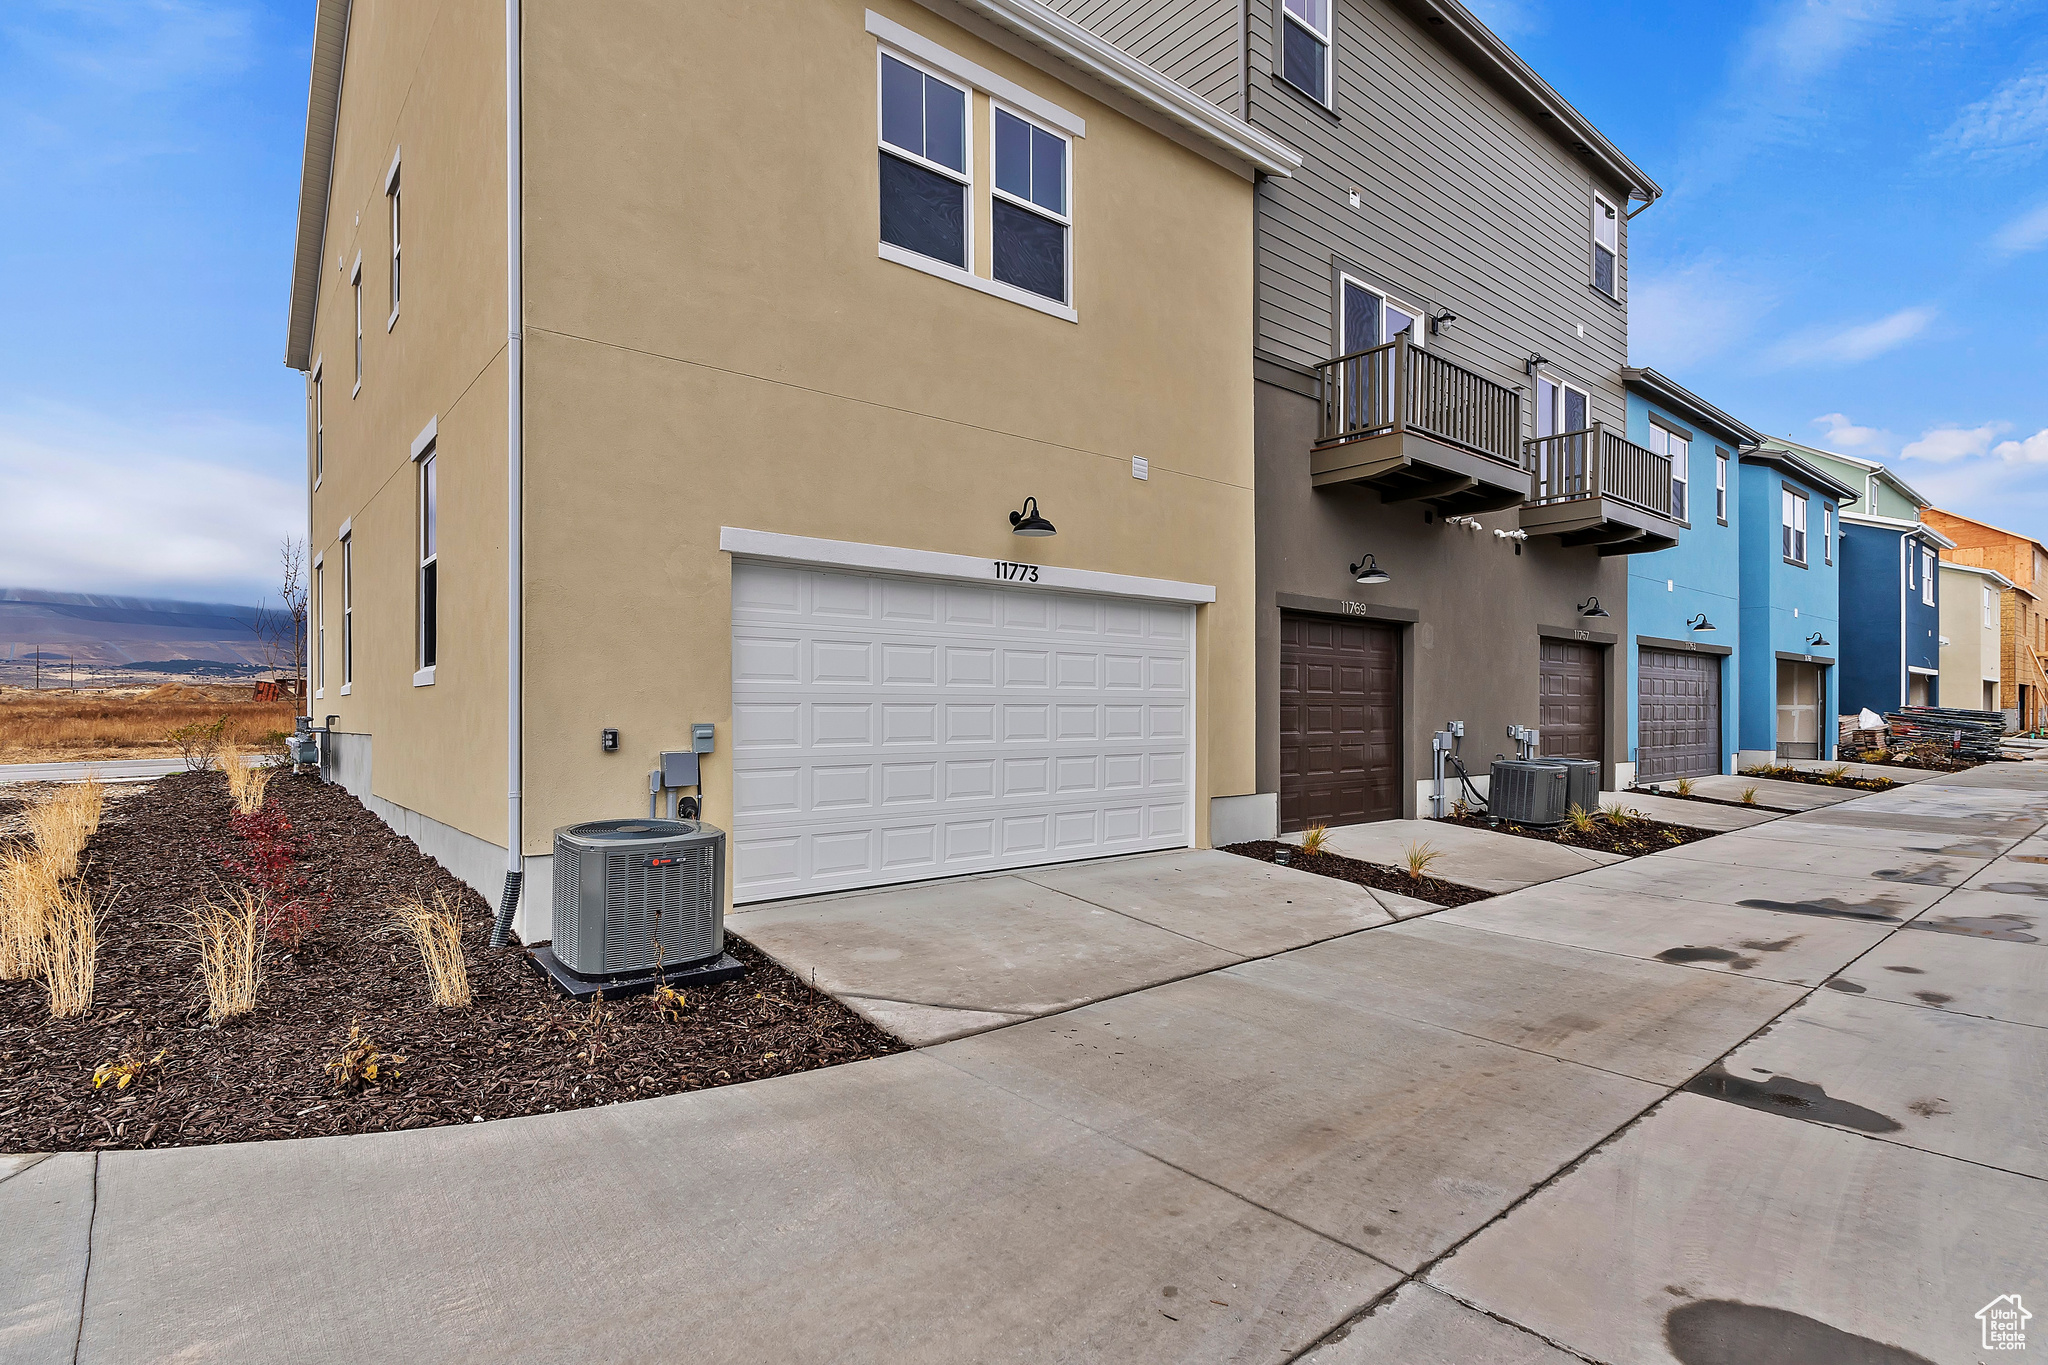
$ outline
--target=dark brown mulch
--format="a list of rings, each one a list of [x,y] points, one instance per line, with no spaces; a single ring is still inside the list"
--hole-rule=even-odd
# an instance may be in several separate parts
[[[112,805],[87,851],[89,885],[119,892],[102,928],[93,1009],[80,1020],[52,1021],[39,983],[0,981],[0,1152],[155,1147],[415,1128],[593,1106],[786,1074],[896,1052],[903,1045],[728,935],[727,947],[749,967],[739,979],[687,993],[688,1013],[678,1022],[663,1021],[650,995],[592,1008],[563,1002],[517,949],[489,949],[489,904],[337,788],[309,776],[280,776],[270,789],[306,842],[300,858],[314,892],[332,898],[317,929],[295,955],[273,951],[253,1016],[209,1026],[195,953],[180,941],[188,904],[227,881],[214,850],[230,837],[224,780],[216,773],[166,777],[149,793]],[[446,1012],[431,1005],[419,953],[383,909],[406,893],[438,890],[458,900],[466,916],[465,946],[474,1005]],[[358,1023],[381,1050],[405,1057],[397,1072],[356,1095],[341,1094],[321,1070],[347,1039]],[[124,1092],[90,1083],[96,1064],[125,1057],[145,1060],[167,1054]]]
[[[1862,777],[1845,774],[1838,778],[1829,777],[1825,772],[1786,767],[1758,767],[1741,771],[1740,775],[1771,780],[1788,781],[1868,792],[1882,792],[1901,785],[1897,780],[1880,777]],[[1945,771],[1958,771],[1979,765],[1975,763],[1966,763]],[[1902,763],[1894,766],[1924,769],[1923,765]]]
[[[1599,817],[1588,831],[1574,831],[1569,825],[1534,827],[1505,821],[1491,822],[1483,815],[1443,816],[1441,822],[1560,844],[1635,857],[1713,837],[1717,832],[1664,822],[1646,816],[1633,818],[1624,826]]]
[[[1655,787],[1639,788],[1642,794],[1667,799],[1689,801],[1778,814],[1796,814],[1801,812],[1754,802],[1746,802],[1711,797],[1693,793],[1680,793],[1674,790],[1666,790]]]
[[[1493,893],[1428,876],[1416,878],[1401,870],[1325,852],[1305,853],[1299,846],[1273,841],[1253,841],[1222,847],[1222,851],[1273,864],[1280,849],[1288,849],[1290,867],[1375,889],[1384,890],[1447,907],[1454,907],[1490,898]]]
[[[1897,767],[1910,770],[1955,773],[1969,770],[1989,762],[2012,761],[2002,757],[1986,760],[1949,757],[1945,755],[1919,754],[1907,751],[1893,751],[1846,760],[1880,766]]]

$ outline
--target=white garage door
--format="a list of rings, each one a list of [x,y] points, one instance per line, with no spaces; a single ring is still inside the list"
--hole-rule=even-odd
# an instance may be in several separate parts
[[[738,562],[733,584],[735,900],[741,902],[1187,845],[1192,831],[1193,608],[1091,594]]]

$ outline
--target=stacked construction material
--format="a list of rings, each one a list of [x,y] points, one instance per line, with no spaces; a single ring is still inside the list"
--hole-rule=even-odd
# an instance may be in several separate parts
[[[1999,758],[2005,718],[2001,712],[1934,707],[1907,707],[1885,714],[1893,746],[1933,744],[1961,758],[1979,761]]]

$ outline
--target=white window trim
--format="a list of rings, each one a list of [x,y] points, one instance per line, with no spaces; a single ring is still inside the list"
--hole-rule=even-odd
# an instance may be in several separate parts
[[[435,676],[435,668],[431,666],[416,671],[412,676],[412,685],[416,688],[434,685]]]
[[[897,55],[908,57],[933,69],[936,73],[1000,99],[1075,138],[1086,137],[1086,120],[977,64],[955,54],[910,29],[870,10],[866,12],[866,31],[897,50]]]
[[[1684,485],[1685,491],[1684,509],[1681,519],[1689,523],[1693,510],[1690,495],[1689,461],[1691,440],[1659,422],[1653,415],[1650,421],[1651,430],[1662,433],[1664,448],[1661,452],[1671,460],[1673,472],[1673,482]],[[1683,454],[1675,456],[1672,452],[1674,445],[1683,448]]]
[[[1932,550],[1921,546],[1921,592],[1922,604],[1930,606],[1936,605],[1936,576],[1934,565],[1938,562]]]
[[[438,432],[438,414],[431,417],[412,442],[410,448],[410,460],[416,462],[436,443]]]
[[[1020,107],[1012,107],[991,95],[989,119],[988,178],[991,197],[1062,225],[1065,234],[1063,255],[1065,270],[1063,299],[1046,301],[1070,308],[1074,292],[1074,226],[1073,141],[1061,131],[1038,120]],[[998,111],[1008,113],[1026,124],[1060,139],[1064,147],[1062,201],[1066,206],[1065,214],[1057,214],[1030,200],[1022,199],[1000,188],[996,180],[996,115]],[[1032,298],[1044,297],[1021,289]],[[991,229],[993,234],[993,210],[991,206]],[[991,255],[991,273],[995,269]]]
[[[1345,335],[1344,295],[1346,286],[1353,286],[1379,300],[1381,333],[1386,331],[1387,319],[1385,315],[1389,308],[1396,308],[1415,319],[1408,331],[1411,345],[1427,350],[1428,314],[1399,296],[1346,271],[1339,270],[1337,305],[1337,325],[1340,354],[1353,354]]]
[[[974,256],[977,189],[973,154],[974,90],[926,63],[878,45],[876,55],[875,87],[877,151],[960,184],[965,192],[963,203],[963,253],[967,270],[971,273]],[[957,170],[887,141],[882,132],[882,83],[884,58],[892,58],[931,78],[959,91],[963,97],[962,155],[963,167]],[[932,257],[921,257],[944,267],[952,264]],[[929,128],[920,126],[928,141]]]
[[[428,465],[436,453],[437,418],[431,420],[414,443],[412,453],[417,509],[415,533],[415,659],[425,654],[426,615],[425,608],[425,579],[428,566],[438,567],[438,527],[434,552],[430,555],[426,553],[427,525],[427,509],[425,479]],[[434,680],[435,665],[423,665],[413,674],[413,687],[431,685]],[[436,652],[438,656],[438,584],[437,580],[436,623]]]
[[[1717,448],[1716,453],[1716,517],[1718,524],[1728,524],[1727,507],[1727,477],[1729,462],[1729,454]]]
[[[1275,44],[1274,59],[1275,73],[1286,86],[1326,108],[1334,109],[1335,91],[1334,55],[1335,51],[1334,29],[1339,0],[1328,0],[1327,12],[1329,19],[1329,30],[1321,33],[1308,23],[1290,12],[1284,0],[1278,0],[1280,30]],[[1285,56],[1285,25],[1293,23],[1321,44],[1323,51],[1323,82],[1324,94],[1320,99],[1287,78]]]
[[[1823,518],[1823,561],[1826,566],[1833,566],[1833,550],[1835,526],[1833,504],[1825,502],[1822,504]]]
[[[1080,591],[1148,600],[1198,604],[1215,602],[1215,586],[1045,565],[1035,566],[1039,578],[1023,585],[996,576],[995,561],[971,556],[866,543],[829,540],[726,526],[721,528],[719,549],[737,557],[791,563],[1048,589]]]
[[[352,291],[354,308],[355,362],[355,375],[351,398],[359,395],[363,383],[364,359],[361,291],[362,287],[362,258],[359,250],[350,274],[350,284]]]
[[[1620,268],[1619,240],[1621,233],[1622,215],[1618,207],[1604,194],[1596,189],[1592,196],[1593,201],[1589,222],[1589,284],[1604,296],[1619,300]],[[1601,289],[1597,282],[1597,250],[1611,250],[1614,258],[1613,274],[1614,286],[1612,290]],[[1598,240],[1602,206],[1608,210],[1615,225],[1615,244],[1611,249]]]
[[[315,681],[319,684],[313,691],[314,700],[322,699],[325,693],[324,616],[325,597],[324,578],[324,552],[314,555],[312,562],[313,578],[312,607],[312,669]]]
[[[996,280],[986,279],[884,241],[878,244],[879,258],[1030,308],[1071,323],[1078,323],[1078,313],[1073,307],[1060,304]]]
[[[310,382],[313,387],[314,415],[314,452],[312,489],[317,492],[324,480],[324,355],[315,357],[310,373]]]
[[[401,200],[398,196],[402,188],[399,178],[403,146],[395,150],[393,159],[384,181],[384,194],[390,205],[389,221],[392,233],[390,264],[393,295],[391,310],[386,325],[387,334],[393,329],[400,313],[402,277],[401,268]]]
[[[353,605],[351,520],[344,523],[339,538],[342,548],[342,680],[339,695],[346,696],[351,694],[353,678],[353,644],[352,621]]]
[[[1791,554],[1792,545],[1781,543],[1782,557],[1785,561],[1804,567],[1810,564],[1810,547],[1807,542],[1809,512],[1807,495],[1781,486],[1781,532],[1796,533],[1800,554],[1796,557]],[[1781,534],[1781,542],[1791,537]]]

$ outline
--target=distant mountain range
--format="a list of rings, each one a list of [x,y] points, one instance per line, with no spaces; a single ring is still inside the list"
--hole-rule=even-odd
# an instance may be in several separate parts
[[[165,665],[163,672],[211,671],[206,664],[236,669],[265,663],[265,649],[253,628],[258,611],[254,607],[131,597],[0,588],[0,662],[13,662],[15,671],[40,651],[46,669],[71,657],[79,666],[120,667],[139,664]]]

